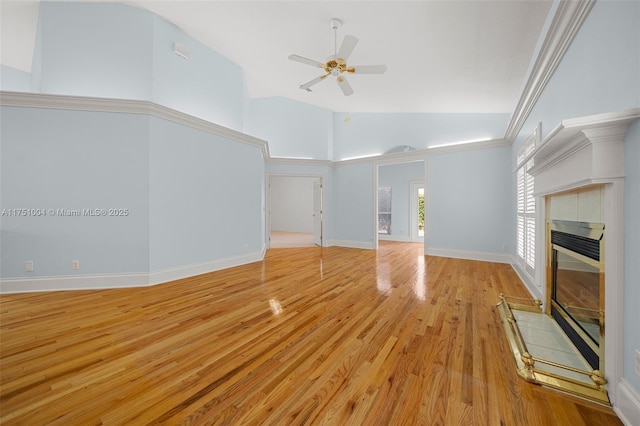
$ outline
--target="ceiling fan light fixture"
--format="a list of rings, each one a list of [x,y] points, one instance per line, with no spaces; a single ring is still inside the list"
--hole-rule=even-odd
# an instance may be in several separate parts
[[[330,25],[334,32],[334,55],[328,57],[326,63],[321,62],[294,54],[289,55],[289,59],[301,63],[321,68],[325,71],[325,74],[299,86],[302,89],[311,92],[310,87],[320,82],[330,75],[336,78],[337,83],[345,96],[349,96],[354,93],[348,81],[340,75],[345,72],[356,74],[383,74],[386,70],[386,65],[371,65],[348,67],[347,60],[358,42],[358,39],[352,35],[346,35],[343,40],[339,50],[337,47],[337,29],[342,26],[342,21],[336,18],[330,19]]]

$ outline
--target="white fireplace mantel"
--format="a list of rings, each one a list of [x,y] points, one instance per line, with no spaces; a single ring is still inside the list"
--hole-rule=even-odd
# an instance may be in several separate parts
[[[560,125],[550,132],[531,155],[535,165],[527,171],[535,177],[535,195],[546,195],[589,185],[609,182],[624,177],[624,138],[629,124],[640,117],[640,107],[618,112],[601,114],[563,120]]]
[[[546,235],[545,228],[550,198],[563,193],[598,185],[602,191],[602,221],[605,226],[604,248],[605,270],[605,309],[606,317],[604,351],[605,365],[605,377],[608,381],[607,390],[614,409],[628,418],[640,418],[640,400],[629,396],[622,372],[623,358],[624,251],[624,140],[629,125],[640,116],[640,107],[627,110],[564,120],[542,140],[526,161],[533,159],[534,165],[527,171],[535,178],[536,216],[536,278],[537,292],[542,292],[542,300],[546,300]]]

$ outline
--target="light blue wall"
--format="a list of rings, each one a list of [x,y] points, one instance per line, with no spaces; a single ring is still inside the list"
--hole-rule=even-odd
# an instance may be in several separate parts
[[[325,160],[330,159],[330,151],[332,139],[332,113],[322,108],[283,98],[261,98],[249,100],[247,107],[248,116],[244,132],[269,142],[270,153],[272,157],[292,157]]]
[[[597,1],[559,66],[540,97],[514,143],[510,162],[515,166],[515,157],[519,148],[538,122],[542,123],[542,139],[564,119],[640,107],[640,1]],[[640,273],[637,268],[637,261],[640,257],[640,244],[632,232],[638,229],[636,221],[639,215],[638,194],[640,190],[640,180],[638,154],[639,133],[637,122],[629,130],[625,143],[625,240],[624,369],[624,379],[640,393],[640,380],[633,370],[633,349],[640,349],[640,334],[638,326],[637,307],[640,303]],[[515,212],[515,176],[512,176],[512,211]],[[515,214],[511,214],[512,248],[515,237]]]
[[[333,159],[337,160],[366,155],[382,154],[389,149],[399,145],[407,145],[422,149],[439,144],[483,138],[501,138],[504,134],[505,129],[509,119],[509,114],[432,114],[410,113],[335,113],[334,118],[334,130]]]
[[[0,218],[2,259],[1,272],[3,278],[98,274],[131,273],[147,271],[149,266],[148,233],[149,204],[148,179],[149,167],[148,120],[147,116],[29,108],[2,107],[1,148],[1,209],[42,209],[47,216],[4,216]],[[57,209],[128,209],[127,216],[67,217],[58,213]],[[34,272],[25,272],[23,263],[28,260],[34,261]],[[80,260],[80,270],[72,270],[72,260]]]
[[[350,242],[372,247],[374,243],[373,225],[374,211],[374,166],[372,162],[358,162],[347,164],[338,165],[333,169],[332,197],[333,201],[331,238],[348,244]]]
[[[264,243],[263,217],[264,162],[261,151],[256,147],[234,142],[212,134],[156,118],[152,118],[150,133],[150,213],[149,217],[150,239],[150,271],[161,271],[175,267],[232,258],[262,251]]]
[[[0,90],[23,92],[31,92],[31,74],[5,65],[0,65]]]
[[[428,248],[483,253],[504,254],[503,245],[509,241],[510,199],[511,170],[509,164],[511,146],[498,147],[429,155],[427,167],[427,208],[426,229]]]
[[[242,130],[244,118],[244,83],[242,69],[210,49],[165,20],[146,11],[116,3],[81,3],[43,2],[41,6],[35,46],[30,92],[142,100],[151,101],[235,130]],[[182,58],[173,53],[173,42],[183,43],[189,49],[189,59]],[[3,90],[27,90],[14,78],[5,82],[3,77]]]
[[[147,100],[152,99],[153,31],[153,15],[142,10],[115,3],[61,3],[43,2],[40,6],[40,13],[38,25],[40,49],[41,75],[40,82],[35,82],[34,90],[46,93]]]
[[[411,238],[411,198],[410,187],[412,181],[424,181],[424,161],[389,165],[381,165],[378,169],[378,186],[391,186],[392,190],[392,212],[391,235],[395,237],[401,237],[405,241]]]
[[[162,18],[153,16],[153,49],[152,78],[153,84],[151,101],[232,129],[241,131],[243,127],[244,82],[242,69],[202,44]],[[189,58],[185,59],[173,53],[173,42],[184,44],[189,51]]]
[[[29,108],[2,107],[1,150],[1,185],[0,209],[40,209],[40,216],[19,216],[9,213],[1,217],[2,278],[25,278],[79,275],[104,275],[154,272],[214,261],[223,261],[261,252],[264,246],[264,159],[259,148],[146,115]],[[63,216],[57,209],[126,209],[126,215],[117,217]],[[34,261],[34,272],[25,272],[23,263],[28,260]],[[80,270],[71,270],[72,260],[80,260]]]

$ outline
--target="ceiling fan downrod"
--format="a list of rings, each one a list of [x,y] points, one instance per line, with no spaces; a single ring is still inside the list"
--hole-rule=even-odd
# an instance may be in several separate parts
[[[334,18],[330,20],[330,27],[333,29],[334,33],[334,58],[337,57],[337,29],[339,29],[342,25],[342,21],[336,18]]]

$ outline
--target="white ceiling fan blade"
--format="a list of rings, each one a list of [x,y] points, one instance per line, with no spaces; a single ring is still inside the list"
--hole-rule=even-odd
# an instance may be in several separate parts
[[[345,96],[349,96],[353,94],[354,92],[351,86],[344,76],[339,76],[337,79],[338,84],[340,88]]]
[[[320,82],[330,75],[331,74],[327,74],[316,78],[304,84],[299,86],[300,88],[305,90],[310,91],[310,87]]]
[[[385,73],[387,69],[386,65],[357,65],[349,68],[347,71],[352,73],[361,74],[381,74]]]
[[[350,35],[346,35],[343,40],[342,44],[337,54],[337,58],[341,58],[346,62],[348,58],[352,52],[359,40],[354,36]]]
[[[325,68],[325,64],[315,60],[307,58],[294,54],[290,55],[289,55],[288,59],[301,63],[314,66],[321,68]]]

